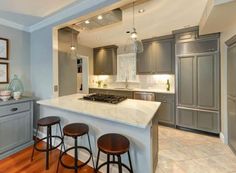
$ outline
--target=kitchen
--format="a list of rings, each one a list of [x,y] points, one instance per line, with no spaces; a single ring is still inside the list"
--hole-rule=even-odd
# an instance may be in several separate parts
[[[40,170],[48,169],[53,172],[58,170],[68,170],[63,161],[65,147],[71,159],[69,169],[80,169],[80,165],[73,163],[73,157],[83,162],[86,169],[99,168],[99,171],[124,172],[197,172],[208,171],[217,172],[236,172],[234,149],[234,100],[234,87],[228,88],[230,101],[229,116],[225,105],[227,101],[227,70],[231,70],[228,74],[234,74],[234,60],[227,66],[227,59],[235,56],[232,19],[229,15],[233,16],[235,2],[216,2],[204,0],[190,4],[184,0],[175,4],[168,1],[149,0],[133,2],[119,2],[78,18],[74,17],[55,26],[50,38],[54,38],[50,42],[52,50],[50,54],[51,60],[50,64],[44,64],[42,57],[37,53],[39,48],[46,48],[44,32],[36,32],[30,36],[32,46],[31,51],[32,57],[39,57],[31,60],[31,88],[26,90],[34,93],[15,101],[0,102],[3,112],[1,130],[17,131],[18,127],[12,128],[14,123],[6,118],[10,114],[7,110],[16,104],[23,104],[13,112],[14,116],[21,112],[24,118],[19,126],[28,126],[20,132],[20,138],[25,138],[23,142],[18,139],[20,145],[14,144],[14,150],[10,141],[0,145],[8,147],[2,149],[0,168],[6,172],[12,163],[6,163],[10,160],[19,158],[18,151],[27,152],[34,150],[31,163],[30,158],[24,164],[33,166],[41,153],[35,142],[29,137],[35,135],[45,145],[42,140],[47,143],[44,155],[40,159]],[[115,134],[122,135],[117,145],[123,140],[130,144],[121,152],[122,156],[107,151],[101,138],[106,134]],[[50,116],[58,116],[61,120],[55,119],[55,123],[58,127],[51,129],[37,130],[38,126],[50,126],[43,123]],[[77,127],[73,123],[85,123],[82,129],[87,129],[85,133],[76,135],[69,130]],[[226,20],[224,28],[215,21],[215,16],[221,14],[221,21]],[[86,147],[85,152],[78,151],[78,158],[73,147]],[[78,140],[73,141],[70,137],[76,138],[87,134],[89,139],[82,137]],[[180,9],[184,12],[174,17],[172,14]],[[57,139],[47,142],[54,132]],[[182,5],[188,3],[190,9],[183,9]],[[1,137],[7,139],[7,134],[3,133]],[[229,81],[233,80],[233,76],[228,75]],[[59,149],[54,152],[52,145]],[[169,7],[170,11],[166,12],[165,7]],[[168,24],[163,18],[169,18]],[[50,83],[50,87],[46,87],[45,83]],[[46,74],[49,69],[51,76]],[[227,49],[232,52],[227,55]],[[9,86],[10,91],[16,91]],[[159,23],[152,22],[153,18]],[[73,128],[66,127],[73,124]],[[109,159],[113,154],[113,161]],[[99,157],[100,150],[103,154]],[[227,123],[227,116],[230,121]]]

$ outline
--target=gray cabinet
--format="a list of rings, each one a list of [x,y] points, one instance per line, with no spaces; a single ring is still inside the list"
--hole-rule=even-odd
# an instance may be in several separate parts
[[[178,59],[178,82],[177,80],[178,86],[178,106],[184,106],[196,108],[216,110],[219,109],[219,59],[218,54],[212,53],[214,54],[209,54],[190,56],[179,56]]]
[[[144,51],[141,53],[137,54],[137,74],[157,74],[168,73],[170,74],[174,73],[174,43],[172,38],[170,38],[171,36],[166,37],[149,39],[147,40],[143,40]]]
[[[175,125],[175,95],[171,94],[156,94],[156,101],[161,102],[161,104],[157,112],[158,121],[161,123],[163,123],[171,125]]]
[[[33,140],[33,104],[31,100],[29,99],[21,99],[23,100],[16,101],[12,101],[1,103],[0,101],[0,113],[1,111],[0,118],[0,159],[1,159],[22,149],[32,144],[33,143],[32,138]]]
[[[133,97],[133,92],[131,91],[124,91],[116,90],[102,89],[98,89],[90,88],[89,91],[89,93],[93,93],[104,94],[108,94],[120,96],[124,96],[130,99],[134,98]]]
[[[198,108],[205,109],[210,109],[215,110],[219,109],[219,78],[219,58],[217,54],[207,54],[205,55],[200,55],[196,57],[197,61],[197,104]]]
[[[105,46],[107,47],[96,48],[95,47],[93,51],[94,53],[94,75],[115,75],[117,71],[117,46]]]
[[[178,60],[178,82],[177,80],[178,86],[178,105],[181,106],[187,106],[194,107],[195,105],[195,89],[196,91],[195,84],[195,60],[194,56],[180,56]]]
[[[200,130],[213,133],[219,133],[219,125],[220,127],[219,120],[219,113],[216,111],[204,111],[189,109],[183,108],[179,108],[177,111],[177,120],[176,118],[177,125],[184,127],[193,129]]]
[[[211,37],[206,36],[202,36],[203,38],[198,39],[186,42],[182,41],[176,43],[176,47],[177,79],[176,81],[177,85],[177,113],[176,122],[177,126],[185,127],[209,132],[216,133],[220,133],[220,117],[219,113],[220,91],[220,75],[219,68],[220,64],[219,55],[219,39],[216,37],[219,35],[211,35]]]
[[[228,76],[227,83],[227,95],[228,113],[228,141],[229,145],[234,152],[236,153],[236,110],[236,81],[235,77],[236,71],[236,36],[233,37],[233,38],[229,40],[230,44],[227,43],[228,47],[228,55],[227,62],[228,66],[227,70],[227,78]]]

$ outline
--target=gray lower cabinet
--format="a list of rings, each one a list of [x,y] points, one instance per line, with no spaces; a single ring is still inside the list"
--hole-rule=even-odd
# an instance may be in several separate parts
[[[200,130],[213,133],[219,133],[220,124],[219,123],[219,113],[215,111],[201,111],[197,110],[185,109],[178,108],[177,111],[177,117],[176,122],[177,120],[177,125],[180,126],[188,128]]]
[[[167,123],[165,124],[175,125],[175,95],[173,94],[156,94],[156,101],[161,102],[161,106],[159,108],[157,112],[158,117],[158,121],[161,123]]]
[[[89,93],[93,93],[104,94],[108,94],[120,96],[124,96],[130,99],[134,98],[133,97],[133,92],[131,91],[124,91],[116,90],[102,89],[98,89],[90,88],[89,91]]]
[[[27,99],[22,99],[22,101],[9,101],[9,103],[2,103],[0,102],[0,152],[0,159],[1,159],[14,153],[32,144],[33,130],[33,104],[31,100]]]

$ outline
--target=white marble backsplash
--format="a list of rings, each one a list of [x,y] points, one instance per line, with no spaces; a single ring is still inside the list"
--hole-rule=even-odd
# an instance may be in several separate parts
[[[137,75],[137,82],[128,82],[128,87],[131,88],[148,89],[152,89],[162,91],[166,91],[167,85],[166,86],[168,79],[170,83],[170,91],[173,92],[175,91],[175,76],[173,75],[165,74],[162,74],[158,75]],[[105,83],[107,86],[105,87],[110,88],[124,88],[125,86],[125,82],[117,82],[117,76],[101,75],[91,75],[90,78],[89,83],[90,81],[90,87],[98,87],[97,81],[102,81],[101,87],[103,87]]]

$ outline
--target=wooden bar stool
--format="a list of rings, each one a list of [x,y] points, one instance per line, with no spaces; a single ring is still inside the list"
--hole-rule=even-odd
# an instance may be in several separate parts
[[[78,169],[86,165],[92,159],[93,166],[94,168],[94,163],[92,151],[90,139],[89,134],[89,129],[88,125],[80,123],[74,123],[66,125],[63,129],[64,135],[70,137],[74,138],[74,146],[64,150],[64,152],[62,152],[62,147],[60,154],[57,167],[57,173],[59,169],[59,164],[60,162],[62,166],[69,169],[74,169],[76,173],[77,173]],[[70,150],[74,150],[74,166],[70,166],[63,163],[63,156],[65,156]],[[81,149],[86,151],[89,153],[89,157],[86,162],[79,165],[78,164],[78,149]],[[83,146],[78,146],[77,141],[78,137],[85,136],[83,135],[87,135],[89,147],[89,149]],[[64,143],[63,144],[64,146]]]
[[[98,140],[97,144],[98,148],[98,152],[96,166],[95,172],[97,173],[101,167],[107,165],[107,173],[109,173],[110,169],[110,164],[118,164],[119,173],[122,173],[122,167],[124,167],[131,173],[133,173],[133,171],[130,154],[129,150],[130,146],[130,144],[129,140],[125,137],[119,134],[112,133],[110,134],[106,134],[100,137]],[[98,167],[100,154],[101,151],[106,154],[107,154],[107,161],[99,166]],[[122,163],[121,159],[121,155],[125,153],[128,153],[128,156],[130,167]],[[113,156],[113,161],[110,161],[110,156]],[[118,160],[119,161],[115,161],[115,156],[117,156]]]
[[[49,152],[55,149],[60,146],[63,142],[63,136],[61,127],[60,122],[60,118],[55,116],[50,116],[38,120],[37,125],[37,129],[36,136],[34,141],[34,145],[31,158],[31,161],[33,161],[34,154],[35,150],[39,151],[40,152],[46,152],[46,170],[50,169],[49,168]],[[39,127],[47,127],[47,133],[46,137],[43,138],[39,140],[37,140],[38,133]],[[60,130],[61,136],[56,135],[52,135],[52,126],[54,125],[58,125]],[[41,148],[37,145],[42,141],[45,140],[46,138],[46,148]],[[52,140],[53,138],[55,139],[59,139],[59,143],[57,146],[53,146],[52,144]]]

